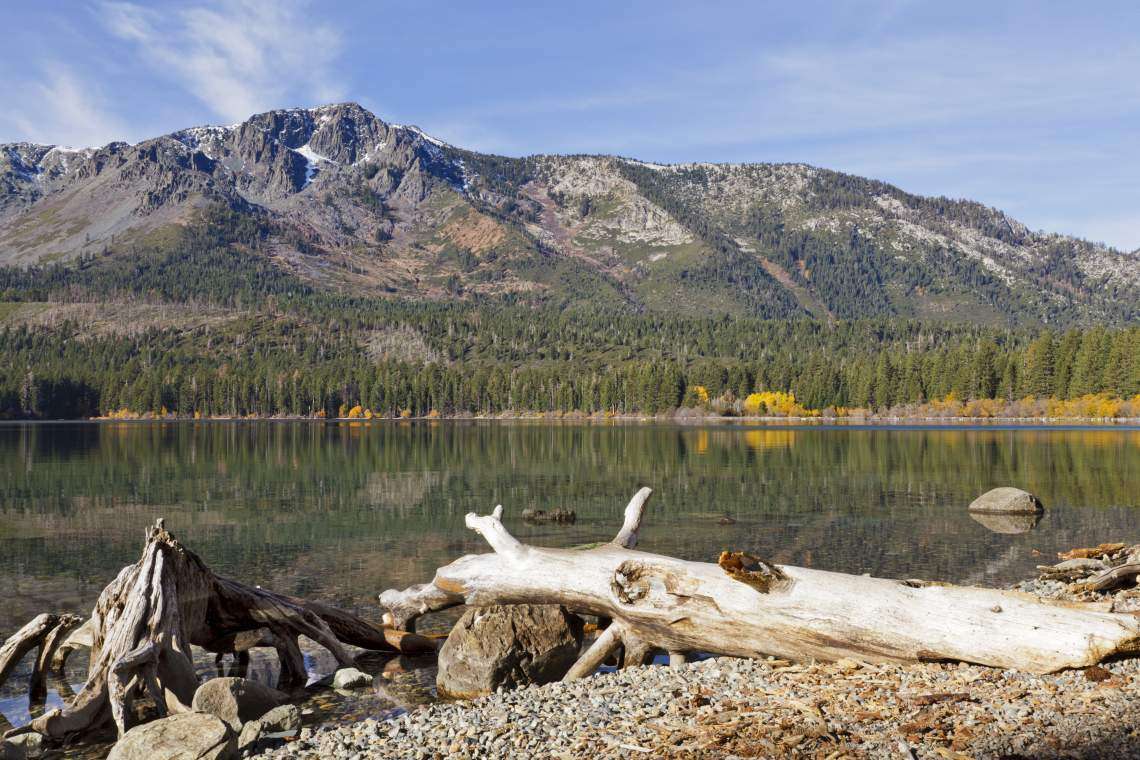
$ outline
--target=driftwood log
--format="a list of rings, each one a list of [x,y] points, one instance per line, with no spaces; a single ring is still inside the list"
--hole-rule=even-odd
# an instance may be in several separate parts
[[[134,722],[132,702],[143,693],[151,696],[158,717],[188,710],[198,685],[191,645],[216,653],[242,657],[256,645],[276,648],[281,664],[279,686],[303,682],[307,674],[298,640],[302,635],[328,649],[342,667],[353,663],[345,643],[367,649],[407,652],[435,651],[433,641],[400,631],[384,631],[355,616],[332,607],[279,594],[215,575],[198,556],[164,529],[161,519],[149,532],[141,560],[123,569],[101,594],[87,623],[74,616],[39,615],[0,647],[0,683],[12,666],[36,645],[41,646],[34,673],[63,668],[68,653],[81,646],[91,647],[88,676],[84,687],[61,709],[52,710],[9,734],[36,731],[51,739],[80,737],[113,721],[120,737]]]
[[[630,654],[625,664],[637,664],[651,649],[668,652],[672,663],[693,651],[744,657],[774,656],[796,660],[849,658],[869,662],[959,661],[1039,673],[1092,665],[1110,657],[1140,653],[1140,617],[1101,611],[1091,605],[1051,603],[1022,593],[917,581],[890,580],[767,563],[742,553],[724,553],[717,564],[693,562],[634,550],[650,489],[641,489],[626,509],[623,527],[613,542],[584,550],[540,548],[521,544],[501,523],[502,506],[488,516],[466,515],[466,525],[484,537],[494,553],[465,556],[437,570],[432,583],[382,593],[379,600],[389,611],[385,621],[406,628],[420,615],[455,605],[560,604],[574,611],[612,620],[565,677],[586,677],[622,646]]]

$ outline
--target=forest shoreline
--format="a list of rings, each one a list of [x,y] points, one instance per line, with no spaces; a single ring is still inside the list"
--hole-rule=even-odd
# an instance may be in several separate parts
[[[54,419],[0,419],[0,423],[21,423],[54,424],[83,422],[98,423],[210,422],[329,422],[362,424],[373,423],[428,422],[507,422],[645,424],[718,425],[754,424],[775,427],[859,427],[863,426],[890,427],[985,427],[1015,426],[1029,428],[1079,425],[1108,428],[1140,426],[1140,417],[984,417],[919,415],[911,416],[881,416],[875,415],[821,418],[817,416],[726,416],[714,414],[667,414],[651,415],[629,414],[610,415],[581,413],[531,412],[513,412],[494,414],[458,414],[414,416],[328,417],[317,415],[230,415],[200,416],[144,414],[133,416],[109,416]]]

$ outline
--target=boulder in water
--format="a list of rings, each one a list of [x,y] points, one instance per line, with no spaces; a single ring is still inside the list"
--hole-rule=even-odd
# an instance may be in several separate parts
[[[975,513],[1004,514],[1041,514],[1044,510],[1041,501],[1031,493],[1014,487],[997,487],[980,496],[971,503],[968,510]]]

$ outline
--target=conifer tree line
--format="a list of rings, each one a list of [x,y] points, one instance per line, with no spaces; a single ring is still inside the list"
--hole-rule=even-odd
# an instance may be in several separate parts
[[[724,414],[842,414],[851,409],[987,416],[997,414],[1104,416],[1140,415],[1140,327],[1133,325],[1035,329],[855,316],[830,323],[808,319],[764,319],[764,310],[696,316],[647,312],[553,294],[524,301],[506,295],[450,301],[355,295],[317,289],[274,265],[262,250],[273,231],[268,220],[213,207],[171,242],[135,244],[72,264],[0,269],[0,417],[43,419],[134,414],[194,416],[409,416],[557,412],[657,414],[684,407]],[[135,315],[154,305],[169,306],[176,315],[164,322],[107,327],[69,319],[67,308],[78,304]],[[714,268],[762,301],[767,292],[726,238]],[[218,317],[208,326],[193,318],[206,308]],[[1046,401],[1095,398],[1067,408]],[[60,319],[34,317],[56,310]]]
[[[1074,330],[1059,334],[1047,331],[1035,337],[943,335],[934,346],[911,346],[891,335],[869,350],[839,342],[806,323],[799,329],[779,329],[787,338],[757,347],[742,358],[636,357],[654,351],[632,348],[633,358],[614,360],[596,346],[583,351],[566,344],[548,347],[545,359],[515,364],[477,355],[469,359],[446,358],[444,351],[428,362],[372,356],[344,332],[301,334],[271,331],[211,336],[206,345],[172,328],[132,337],[84,337],[78,324],[55,328],[11,327],[0,330],[0,414],[7,418],[81,418],[119,413],[218,416],[273,415],[386,417],[524,412],[570,412],[653,415],[684,407],[729,414],[790,411],[741,407],[753,393],[767,390],[793,393],[798,413],[839,413],[852,408],[883,411],[911,404],[960,400],[1070,399],[1093,395],[1129,401],[1140,394],[1140,328]],[[1115,416],[1132,407],[1118,407],[1102,416]]]

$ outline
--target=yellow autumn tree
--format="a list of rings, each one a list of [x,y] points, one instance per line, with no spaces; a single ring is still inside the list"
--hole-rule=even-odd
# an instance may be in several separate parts
[[[777,391],[762,391],[751,394],[744,399],[743,406],[745,413],[750,415],[767,414],[782,416],[804,416],[803,413],[807,411],[796,402],[794,393]]]

